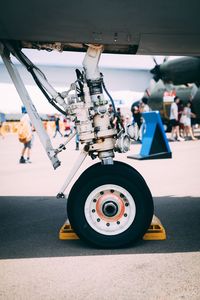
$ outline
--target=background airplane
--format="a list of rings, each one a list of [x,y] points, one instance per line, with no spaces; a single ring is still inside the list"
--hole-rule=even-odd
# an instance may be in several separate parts
[[[200,80],[200,57],[183,57],[178,59],[170,60],[165,59],[163,63],[159,65],[156,62],[156,66],[149,72],[153,74],[153,80],[149,88],[145,94],[148,98],[150,107],[154,110],[159,110],[161,114],[163,121],[166,126],[166,130],[170,129],[169,120],[169,116],[170,106],[173,100],[176,95],[181,99],[184,105],[188,100],[192,100],[192,111],[196,114],[196,118],[192,118],[193,124],[200,123],[200,90],[199,86]]]

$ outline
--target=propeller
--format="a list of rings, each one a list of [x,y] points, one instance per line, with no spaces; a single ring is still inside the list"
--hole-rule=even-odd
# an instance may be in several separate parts
[[[160,68],[160,66],[161,64],[158,64],[155,58],[156,57],[152,57],[153,60],[155,64],[155,67],[154,68],[150,70],[150,73],[154,74],[153,75],[153,79],[157,82],[160,80],[158,79],[162,79],[162,74]],[[169,57],[170,56],[165,56],[163,60],[162,64],[166,62],[168,61]]]

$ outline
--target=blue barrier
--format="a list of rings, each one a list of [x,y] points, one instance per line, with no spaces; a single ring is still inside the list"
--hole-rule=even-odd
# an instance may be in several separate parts
[[[163,126],[159,111],[154,111],[152,112],[147,112],[142,114],[144,119],[144,128],[142,138],[142,147],[139,154],[138,155],[128,156],[128,158],[139,159],[139,160],[150,159],[158,159],[171,158],[172,154],[169,145]]]

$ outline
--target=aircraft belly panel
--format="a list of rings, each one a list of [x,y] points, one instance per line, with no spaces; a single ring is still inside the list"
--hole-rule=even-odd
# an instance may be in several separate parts
[[[52,0],[30,0],[28,1],[22,0],[20,1],[4,2],[1,7],[0,20],[0,39],[15,40],[29,42],[31,48],[35,48],[35,42],[46,42],[50,43],[61,42],[65,43],[64,50],[84,50],[83,44],[88,43],[105,44],[105,52],[117,53],[144,54],[164,54],[171,55],[173,54],[186,55],[200,54],[200,20],[199,16],[200,2],[195,0],[181,2],[181,8],[179,0],[169,0],[165,2],[158,0],[151,1],[139,0],[109,0],[111,1],[102,0],[99,2],[91,0],[79,1],[65,1],[59,0],[56,2]],[[79,47],[74,46],[74,43],[79,44]]]

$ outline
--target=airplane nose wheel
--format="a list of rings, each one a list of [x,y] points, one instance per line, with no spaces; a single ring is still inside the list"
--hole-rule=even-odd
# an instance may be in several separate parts
[[[68,198],[67,209],[69,220],[74,230],[80,238],[96,246],[103,248],[112,248],[121,247],[134,242],[143,237],[151,222],[153,215],[153,200],[149,189],[143,177],[134,169],[128,165],[120,162],[114,162],[114,165],[102,165],[99,163],[92,166],[83,173],[75,183],[71,190]]]

